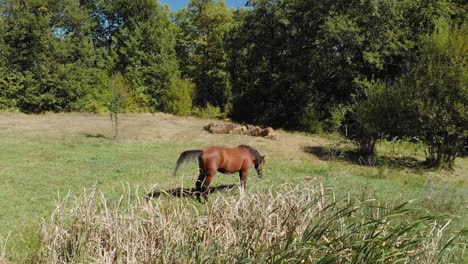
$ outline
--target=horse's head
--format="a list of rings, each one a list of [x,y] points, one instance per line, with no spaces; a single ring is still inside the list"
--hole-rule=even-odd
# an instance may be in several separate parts
[[[263,166],[265,163],[265,156],[263,156],[262,155],[261,160],[257,160],[255,164],[255,168],[259,177],[262,178],[263,176]]]

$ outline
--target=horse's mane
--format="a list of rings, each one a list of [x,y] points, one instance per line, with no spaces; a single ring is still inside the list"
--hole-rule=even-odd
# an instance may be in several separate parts
[[[240,145],[240,147],[243,147],[249,150],[249,151],[255,158],[255,163],[256,163],[260,162],[263,158],[258,151],[251,147],[247,145]]]

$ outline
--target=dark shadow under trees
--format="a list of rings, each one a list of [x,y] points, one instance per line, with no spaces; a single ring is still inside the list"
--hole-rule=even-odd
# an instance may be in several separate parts
[[[375,155],[371,155],[363,154],[356,150],[344,150],[332,147],[313,147],[307,146],[303,147],[303,151],[311,154],[317,156],[321,160],[328,161],[333,160],[337,160],[344,161],[363,166],[375,167],[386,166],[392,168],[400,169],[402,168],[419,170],[417,169],[425,169],[429,168],[427,162],[419,160],[413,157],[405,156],[407,157],[396,157]]]

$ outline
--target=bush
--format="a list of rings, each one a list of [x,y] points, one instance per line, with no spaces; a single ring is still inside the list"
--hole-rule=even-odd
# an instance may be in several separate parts
[[[171,113],[176,115],[185,116],[192,114],[192,105],[195,92],[195,85],[192,81],[188,80],[179,79],[171,80],[171,83],[163,99],[163,108],[165,112]]]
[[[119,129],[118,131],[119,124],[119,120],[118,115],[125,110],[128,105],[129,99],[129,87],[127,82],[120,73],[115,75],[110,78],[109,87],[110,94],[109,109],[111,113],[111,119],[114,130],[114,139],[118,138]]]
[[[208,103],[206,107],[204,108],[195,108],[194,111],[194,115],[202,118],[217,119],[223,119],[227,118],[227,113],[222,112],[220,107],[214,106]]]
[[[326,130],[329,132],[338,132],[341,127],[345,119],[346,115],[349,110],[349,107],[339,104],[341,105],[332,106],[329,110],[330,117],[325,120]]]
[[[110,97],[109,80],[110,76],[104,71],[100,71],[95,73],[92,84],[87,84],[88,87],[81,97],[79,97],[76,102],[71,102],[68,108],[72,111],[84,112],[101,113],[105,113],[109,111],[109,103]]]
[[[22,89],[21,85],[17,82],[16,78],[12,75],[13,76],[8,76],[2,79],[0,79],[0,110],[7,111],[18,111],[17,101],[16,94],[18,91]]]
[[[455,159],[463,146],[463,142],[468,135],[467,127],[468,121],[468,48],[468,26],[464,25],[462,29],[452,28],[442,19],[437,25],[435,32],[424,39],[423,54],[418,66],[406,79],[402,88],[407,96],[413,98],[412,106],[416,109],[419,118],[413,122],[415,135],[421,138],[428,145],[427,157],[428,165],[452,167]]]
[[[299,120],[300,125],[302,130],[309,133],[321,133],[323,130],[322,124],[320,121],[321,118],[320,113],[318,113],[315,107],[315,103],[310,103],[305,109],[302,115]]]
[[[468,37],[466,29],[451,29],[443,21],[438,24],[436,31],[425,38],[421,49],[422,54],[417,64],[400,80],[391,85],[380,81],[372,82],[367,87],[367,100],[357,104],[352,118],[355,122],[352,127],[352,137],[364,152],[374,153],[376,141],[384,136],[389,135],[393,137],[411,137],[420,139],[427,145],[427,163],[431,166],[445,166],[452,167],[456,157],[461,150],[468,133],[466,129],[468,122],[468,64],[467,47]]]
[[[410,106],[414,99],[408,96],[398,87],[402,86],[399,83],[391,84],[381,81],[372,81],[367,84],[366,91],[367,100],[361,102],[356,105],[354,113],[358,128],[353,131],[354,135],[354,139],[358,144],[362,152],[370,154],[375,154],[375,145],[378,140],[390,136],[393,138],[401,138],[408,135],[414,126],[414,123],[418,118],[415,108]]]

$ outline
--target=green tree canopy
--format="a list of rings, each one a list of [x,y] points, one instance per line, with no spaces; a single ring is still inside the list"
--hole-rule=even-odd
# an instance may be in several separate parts
[[[398,137],[409,137],[419,139],[428,146],[427,159],[429,165],[439,166],[444,165],[452,166],[455,158],[461,149],[468,135],[468,49],[466,45],[468,37],[466,24],[462,28],[454,27],[450,28],[446,20],[440,20],[436,25],[435,31],[431,34],[423,37],[420,58],[408,69],[408,73],[392,85],[383,83],[376,83],[370,86],[367,95],[367,100],[357,104],[356,117],[359,128],[356,137],[363,147],[370,143],[369,152],[374,152],[373,146],[378,138],[385,136]]]
[[[176,24],[179,28],[179,32],[177,40],[177,51],[180,63],[180,67],[183,77],[193,79],[196,85],[196,100],[199,105],[204,106],[208,103],[217,106],[223,106],[230,101],[231,95],[231,90],[230,77],[227,71],[227,63],[228,59],[225,47],[225,38],[231,27],[233,18],[231,12],[227,9],[223,0],[218,1],[212,0],[191,0],[188,7],[178,12],[175,17]]]

